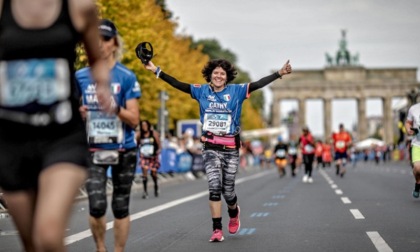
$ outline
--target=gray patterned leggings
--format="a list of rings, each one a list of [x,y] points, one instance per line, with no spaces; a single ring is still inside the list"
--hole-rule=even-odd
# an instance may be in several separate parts
[[[235,149],[231,150],[222,150],[204,149],[203,152],[204,167],[207,175],[208,180],[209,192],[209,197],[210,201],[220,201],[222,195],[228,205],[234,205],[237,201],[235,190],[235,179],[238,168],[239,162],[239,151]]]
[[[120,154],[120,164],[112,166],[112,182],[113,186],[112,203],[112,209],[115,218],[120,219],[127,217],[129,214],[129,210],[130,194],[136,166],[136,149],[128,150]],[[86,187],[88,194],[90,215],[96,218],[99,218],[105,215],[107,208],[107,195],[106,186],[108,178],[107,177],[107,171],[108,165],[95,165],[88,168],[89,175],[86,181]]]

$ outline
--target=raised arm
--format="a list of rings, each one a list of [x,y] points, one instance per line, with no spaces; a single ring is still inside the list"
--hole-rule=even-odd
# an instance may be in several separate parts
[[[168,74],[165,73],[158,68],[152,63],[154,62],[149,61],[148,64],[144,65],[146,69],[153,72],[156,76],[160,78],[169,84],[173,87],[177,89],[186,93],[191,94],[191,89],[190,84],[178,81],[178,80]]]
[[[255,82],[251,82],[249,86],[249,91],[250,93],[265,86],[269,84],[278,78],[282,78],[283,75],[286,75],[291,73],[292,71],[291,65],[289,64],[289,60],[287,60],[287,61],[280,70],[279,70],[274,73],[259,80]]]

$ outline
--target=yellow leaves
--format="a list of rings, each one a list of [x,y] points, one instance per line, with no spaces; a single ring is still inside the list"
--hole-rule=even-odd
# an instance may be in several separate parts
[[[141,86],[142,93],[142,97],[139,102],[140,110],[142,119],[147,119],[156,125],[158,116],[157,112],[160,107],[159,92],[165,90],[169,95],[170,99],[166,102],[170,117],[169,127],[174,128],[176,121],[182,119],[199,118],[198,108],[196,102],[188,95],[176,90],[161,80],[156,78],[151,72],[146,70],[136,56],[134,51],[138,43],[145,41],[152,43],[155,56],[152,60],[154,64],[160,66],[163,71],[167,72],[182,81],[188,83],[202,82],[201,74],[201,69],[208,60],[207,56],[203,55],[200,51],[189,49],[190,41],[184,38],[180,37],[174,35],[175,28],[175,24],[165,18],[160,6],[156,5],[154,0],[98,0],[98,6],[101,17],[109,19],[113,21],[117,27],[119,34],[123,37],[125,50],[123,64],[125,65],[135,73]]]
[[[249,99],[245,100],[242,106],[241,125],[241,129],[243,130],[247,130],[260,128],[264,128],[264,126],[263,121],[261,116],[252,106],[251,102]]]
[[[199,119],[199,110],[197,102],[191,98],[191,96],[173,88],[168,84],[156,78],[154,74],[146,70],[135,54],[135,49],[139,42],[148,41],[153,45],[154,53],[153,63],[172,76],[183,82],[191,84],[200,84],[206,82],[200,72],[210,58],[201,52],[201,46],[197,49],[190,49],[191,38],[175,35],[175,29],[177,24],[165,18],[165,14],[155,0],[97,0],[100,18],[107,18],[114,22],[124,42],[124,55],[122,63],[132,70],[136,75],[141,87],[142,96],[139,102],[140,118],[149,120],[152,124],[156,124],[158,120],[158,110],[160,106],[159,93],[163,90],[167,92],[170,98],[166,103],[170,118],[169,128],[174,129],[178,120],[185,119]],[[261,127],[261,120],[254,120],[260,117],[247,100],[243,106],[243,129],[249,129]],[[76,65],[77,69],[87,65],[87,59],[82,48],[77,48],[78,58]]]

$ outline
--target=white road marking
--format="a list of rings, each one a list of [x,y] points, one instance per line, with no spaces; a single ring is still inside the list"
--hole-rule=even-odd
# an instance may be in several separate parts
[[[366,232],[369,237],[376,248],[378,252],[394,252],[380,235],[378,232],[374,231],[369,231],[371,232]],[[366,219],[358,209],[350,209],[350,211],[353,215],[355,219]],[[321,170],[320,173],[327,181],[331,186],[332,189],[337,188],[337,184],[333,184],[333,182],[324,171]],[[345,204],[351,204],[350,198],[346,197],[341,197],[342,202]],[[344,193],[339,189],[335,189],[335,193],[340,195]],[[401,171],[402,174],[405,174],[405,171]],[[391,171],[388,168],[387,172]]]
[[[256,231],[256,229],[254,228],[242,228],[244,229],[240,229],[239,234],[240,235],[250,235]]]
[[[391,252],[393,251],[385,241],[380,235],[378,232],[374,231],[368,231],[370,232],[366,232],[368,236],[369,237],[376,248],[378,252]]]
[[[342,202],[345,204],[351,204],[351,202],[349,198],[347,197],[341,197]]]
[[[350,211],[353,215],[355,219],[365,219],[365,218],[362,214],[358,209],[350,209]]]
[[[176,206],[196,199],[204,196],[208,195],[208,190],[207,190],[189,196],[172,201],[152,208],[130,215],[130,222],[144,217],[167,209]],[[65,245],[68,245],[89,237],[93,235],[89,229],[69,236],[65,238]],[[244,182],[262,177],[269,173],[273,173],[270,171],[266,171],[236,180],[235,184],[239,184]],[[112,229],[115,222],[111,221],[106,224],[106,230]]]
[[[324,170],[320,170],[319,172],[326,180],[330,185],[334,184],[334,182]]]

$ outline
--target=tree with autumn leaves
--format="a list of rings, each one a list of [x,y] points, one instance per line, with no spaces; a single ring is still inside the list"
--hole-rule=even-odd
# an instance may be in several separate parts
[[[176,22],[169,19],[170,14],[159,4],[154,0],[98,0],[99,17],[113,20],[124,42],[124,55],[122,63],[135,73],[140,84],[142,96],[139,102],[140,117],[147,120],[156,125],[158,121],[158,110],[160,106],[159,91],[166,91],[170,98],[166,103],[169,114],[169,128],[174,129],[178,120],[199,118],[199,109],[196,102],[188,95],[173,88],[163,81],[158,79],[143,67],[134,50],[139,43],[145,41],[150,42],[153,46],[155,56],[152,61],[166,72],[183,82],[194,84],[200,84],[206,82],[202,76],[201,70],[211,57],[202,52],[203,46],[198,45],[192,46],[192,38],[175,34]],[[248,100],[243,103],[242,126],[243,130],[259,128],[263,128],[263,120],[258,107],[253,106]],[[77,70],[87,65],[87,61],[82,48],[78,48],[79,57],[76,66]]]

